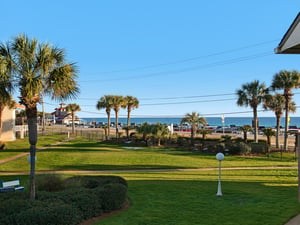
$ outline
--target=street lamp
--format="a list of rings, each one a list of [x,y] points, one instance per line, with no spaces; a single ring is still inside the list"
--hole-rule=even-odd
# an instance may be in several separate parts
[[[221,182],[221,161],[224,160],[224,154],[222,153],[217,153],[216,156],[216,158],[219,162],[219,169],[218,184],[218,188],[217,193],[216,195],[220,197],[221,195],[222,197]]]

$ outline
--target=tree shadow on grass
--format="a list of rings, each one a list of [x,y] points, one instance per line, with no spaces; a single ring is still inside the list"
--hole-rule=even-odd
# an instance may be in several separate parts
[[[150,170],[148,169],[160,171],[167,170],[171,170],[182,169],[185,167],[180,168],[171,166],[157,165],[148,165],[144,164],[138,165],[104,165],[99,162],[99,164],[91,164],[77,165],[71,164],[73,165],[53,166],[52,170],[64,170],[62,171],[69,170],[82,170],[99,171],[103,171],[107,170],[107,172],[110,172],[110,170],[119,170],[121,173],[122,169],[124,171],[132,170],[133,172],[137,171]]]

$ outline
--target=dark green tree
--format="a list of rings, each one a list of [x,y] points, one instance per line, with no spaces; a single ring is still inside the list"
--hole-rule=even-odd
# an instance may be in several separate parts
[[[263,103],[265,98],[268,93],[268,89],[266,88],[264,83],[260,83],[257,79],[255,81],[248,83],[242,85],[241,89],[238,89],[236,92],[237,97],[238,97],[237,101],[237,105],[240,106],[244,106],[248,107],[249,106],[251,107],[253,111],[254,131],[254,140],[257,144],[258,140],[258,118],[257,109],[260,104]]]
[[[0,47],[0,57],[5,60],[7,64],[7,74],[10,82],[10,88],[15,87],[19,87],[20,99],[20,104],[24,104],[28,123],[30,150],[30,199],[34,200],[36,195],[35,188],[35,165],[36,145],[38,136],[37,129],[37,104],[39,104],[41,99],[41,95],[47,95],[54,99],[61,100],[69,99],[76,96],[79,91],[79,89],[75,80],[77,72],[77,70],[74,63],[66,63],[64,50],[53,46],[47,43],[40,43],[35,39],[31,39],[24,35],[19,35],[10,42],[1,44]]]
[[[289,105],[293,95],[292,90],[300,87],[300,74],[296,70],[290,71],[282,70],[274,75],[272,82],[271,87],[274,90],[283,90],[283,95],[285,99],[285,120],[284,141],[284,150],[287,150],[288,128],[288,126],[289,110],[290,112]]]

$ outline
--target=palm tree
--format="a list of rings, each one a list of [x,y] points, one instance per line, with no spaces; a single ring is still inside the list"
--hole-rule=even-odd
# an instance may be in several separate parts
[[[276,118],[276,148],[279,148],[280,144],[279,142],[280,126],[280,121],[283,114],[283,112],[285,108],[285,97],[278,93],[274,94],[276,95],[271,95],[267,98],[266,99],[264,104],[264,108],[272,110],[275,114]],[[289,112],[295,112],[296,110],[296,106],[295,102],[291,101],[289,103]]]
[[[267,142],[270,147],[271,145],[271,137],[274,136],[275,136],[275,131],[271,128],[266,128],[263,130],[263,134],[267,137]]]
[[[162,123],[158,123],[154,124],[152,129],[152,133],[157,139],[157,144],[159,147],[161,143],[161,139],[166,137],[170,134],[170,130],[168,129],[167,125],[161,124]]]
[[[283,70],[278,73],[275,74],[272,81],[271,88],[274,90],[282,90],[283,88],[283,95],[285,99],[285,121],[284,142],[284,150],[287,150],[288,127],[289,109],[289,104],[293,96],[292,91],[295,88],[299,88],[300,86],[300,76],[299,72],[295,71],[296,70],[290,71]]]
[[[127,124],[126,135],[128,139],[129,134],[130,120],[130,116],[131,112],[134,108],[138,108],[139,106],[139,102],[137,98],[132,96],[126,96],[124,99],[124,105],[127,109]]]
[[[270,155],[271,141],[271,137],[274,136],[275,136],[275,131],[271,128],[265,128],[263,131],[264,135],[267,137],[268,149],[268,156]]]
[[[243,133],[244,138],[244,142],[247,143],[247,133],[252,130],[252,127],[249,125],[245,125],[241,127],[240,128],[240,129]]]
[[[189,113],[186,114],[184,118],[182,118],[181,123],[188,123],[191,127],[191,144],[194,145],[194,140],[195,134],[199,125],[203,125],[204,126],[207,124],[206,119],[199,114],[200,113],[192,112],[191,114]]]
[[[20,104],[24,105],[27,117],[29,134],[30,152],[30,199],[35,200],[35,161],[37,137],[37,104],[40,103],[40,99],[41,95],[47,95],[52,97],[52,99],[62,100],[69,99],[76,96],[79,91],[77,84],[75,80],[77,71],[74,63],[65,63],[65,57],[64,50],[54,47],[47,43],[40,43],[35,39],[30,39],[25,35],[19,35],[10,42],[9,43],[0,45],[0,55],[7,61],[8,69],[12,86],[16,86],[19,87],[20,95]]]
[[[111,95],[105,95],[99,99],[97,103],[96,107],[98,110],[105,109],[106,111],[108,123],[107,124],[107,131],[106,140],[108,140],[110,135],[110,126],[111,122],[110,117],[112,106],[112,100],[113,96]]]
[[[253,110],[254,130],[254,142],[258,143],[258,120],[257,109],[259,105],[260,104],[264,101],[265,97],[268,93],[268,89],[266,88],[264,83],[261,83],[257,80],[252,81],[254,82],[243,84],[241,89],[237,90],[236,93],[238,97],[237,101],[237,105],[240,106],[250,106]]]
[[[124,97],[119,95],[114,95],[112,98],[112,107],[115,112],[115,116],[116,130],[116,138],[118,141],[118,115],[120,108],[124,108],[125,107],[124,104]]]
[[[136,127],[136,130],[139,134],[143,134],[142,135],[143,140],[147,143],[147,139],[148,135],[152,133],[152,126],[146,122],[142,124],[141,125]]]
[[[72,134],[76,133],[75,132],[75,114],[76,112],[81,110],[80,106],[75,103],[71,103],[73,104],[68,104],[66,107],[66,109],[67,113],[71,115],[72,119]]]

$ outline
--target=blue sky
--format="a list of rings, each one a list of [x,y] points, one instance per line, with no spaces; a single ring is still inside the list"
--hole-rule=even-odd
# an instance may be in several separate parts
[[[148,117],[153,116],[180,116],[195,111],[205,116],[252,116],[250,108],[236,106],[235,92],[243,84],[257,79],[269,86],[275,73],[283,69],[290,70],[295,69],[300,71],[300,55],[275,55],[274,50],[296,16],[299,10],[299,3],[295,1],[261,0],[244,1],[232,0],[212,0],[208,1],[192,0],[181,1],[175,0],[152,0],[147,1],[129,0],[125,1],[119,0],[104,1],[96,0],[79,1],[69,0],[59,1],[17,0],[1,2],[2,27],[0,36],[2,42],[6,42],[22,32],[43,42],[48,42],[67,51],[67,61],[76,62],[80,72],[78,77],[81,93],[76,100],[66,101],[67,104],[75,102],[81,106],[80,117],[105,117],[105,111],[98,111],[95,106],[98,99],[107,94],[136,96],[140,101],[140,107],[132,112],[132,116]],[[52,112],[60,103],[46,99],[45,107],[47,112]],[[295,90],[294,100],[300,106],[300,90]],[[258,116],[273,116],[273,112],[260,112]],[[120,110],[120,116],[126,116],[125,110]],[[293,115],[300,116],[300,109]]]

